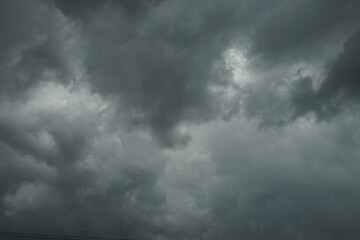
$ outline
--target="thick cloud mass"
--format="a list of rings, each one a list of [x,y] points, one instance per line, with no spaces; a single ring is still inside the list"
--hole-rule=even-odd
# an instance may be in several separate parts
[[[314,111],[318,114],[320,118],[330,117],[337,113],[342,107],[345,102],[354,101],[358,102],[359,98],[360,82],[360,72],[359,68],[360,56],[360,30],[358,30],[345,41],[343,52],[341,53],[329,64],[326,76],[317,91],[311,89],[311,79],[307,78],[299,81],[304,83],[299,88],[300,93],[294,97],[295,102],[295,106],[297,106],[301,115],[309,111]]]
[[[65,235],[130,237],[135,239],[178,240],[192,239],[309,240],[359,239],[360,163],[359,105],[360,83],[360,3],[355,0],[278,0],[262,1],[240,0],[149,0],[145,1],[77,0],[1,0],[0,8],[0,232],[16,232]]]
[[[125,111],[130,121],[130,125],[149,127],[163,146],[171,146],[177,143],[184,143],[188,137],[179,133],[175,130],[182,121],[201,122],[226,114],[215,101],[217,97],[209,91],[209,87],[213,85],[224,88],[231,84],[231,80],[224,77],[218,78],[217,71],[222,70],[226,75],[226,69],[215,69],[216,63],[222,61],[222,54],[228,45],[230,34],[228,30],[233,10],[235,3],[221,4],[217,2],[188,7],[186,2],[174,2],[130,4],[126,1],[119,3],[113,2],[106,2],[94,13],[80,19],[88,46],[87,50],[84,54],[84,60],[90,74],[89,78],[94,90],[106,95],[116,95],[120,100],[121,111]],[[148,9],[141,9],[146,5]],[[64,14],[68,12],[64,7]]]

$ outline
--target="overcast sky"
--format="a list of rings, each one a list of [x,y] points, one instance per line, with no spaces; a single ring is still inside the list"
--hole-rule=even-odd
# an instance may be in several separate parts
[[[0,231],[49,234],[128,237],[147,240],[360,240],[360,1],[354,0],[54,0],[0,0]]]

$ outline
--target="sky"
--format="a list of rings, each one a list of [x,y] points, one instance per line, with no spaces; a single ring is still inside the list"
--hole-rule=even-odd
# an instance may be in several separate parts
[[[358,240],[360,235],[360,1],[354,0],[122,0],[0,0],[0,232],[122,237],[147,240]]]

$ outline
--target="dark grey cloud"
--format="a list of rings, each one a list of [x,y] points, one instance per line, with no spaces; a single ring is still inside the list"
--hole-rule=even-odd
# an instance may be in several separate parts
[[[219,239],[358,239],[360,234],[356,224],[360,217],[357,204],[360,196],[358,180],[359,138],[358,118],[359,72],[359,2],[354,0],[287,1],[283,0],[259,1],[241,0],[177,1],[173,0],[121,1],[80,0],[28,1],[0,1],[0,202],[0,231],[31,232],[54,234],[118,236],[160,240]]]
[[[92,0],[88,1],[84,0],[71,1],[61,0],[54,0],[54,3],[64,14],[74,18],[85,18],[90,16],[95,12],[103,8],[110,7],[114,7],[112,6],[118,7],[121,12],[126,14],[130,17],[136,17],[142,14],[148,10],[148,8],[153,7],[165,0],[156,0],[136,1],[126,0],[122,1],[106,0],[102,1],[96,0]]]
[[[260,6],[249,1],[212,1],[208,3],[187,1],[145,1],[139,2],[99,1],[70,3],[66,1],[56,1],[55,5],[79,24],[82,36],[84,49],[83,63],[88,72],[87,76],[94,90],[106,96],[116,96],[119,100],[121,111],[126,112],[130,128],[144,127],[149,129],[163,146],[168,147],[186,144],[190,137],[179,132],[182,122],[197,124],[218,118],[229,118],[239,110],[237,104],[229,104],[222,101],[222,97],[210,90],[216,88],[222,89],[237,88],[231,73],[225,66],[224,51],[239,44],[248,38],[247,34],[255,29],[267,8],[271,6],[271,2]],[[236,96],[232,101],[239,101]]]
[[[1,1],[1,22],[0,26],[1,38],[0,50],[2,53],[0,59],[1,94],[9,96],[16,95],[18,91],[23,91],[33,86],[42,81],[52,79],[56,76],[63,82],[67,82],[71,71],[71,67],[68,61],[68,47],[67,38],[70,37],[67,31],[66,20],[56,13],[56,9],[48,8],[42,1]]]
[[[311,77],[300,79],[297,85],[294,89],[293,102],[296,108],[296,115],[300,116],[311,111],[316,113],[320,120],[321,119],[328,118],[333,116],[346,106],[347,103],[358,102],[359,90],[359,84],[360,74],[358,66],[360,58],[360,31],[358,30],[345,41],[343,52],[338,55],[335,59],[328,64],[326,71],[326,75],[321,84],[318,90],[314,90],[312,87],[312,81]]]
[[[247,56],[250,60],[249,68],[253,71],[254,84],[247,89],[244,108],[247,115],[257,120],[261,126],[284,126],[309,113],[314,113],[318,119],[329,119],[348,107],[350,103],[356,102],[356,75],[357,41],[357,35],[359,20],[357,12],[360,8],[358,1],[292,1],[290,2],[280,2],[268,11],[254,27],[251,36]]]
[[[99,1],[83,2],[55,1],[55,5],[66,15],[74,19],[80,28],[84,46],[83,63],[88,72],[87,77],[91,83],[93,90],[108,96],[116,96],[119,100],[121,111],[126,113],[130,128],[144,127],[149,129],[163,146],[170,147],[178,144],[185,145],[191,137],[178,131],[183,121],[196,124],[220,117],[229,118],[229,113],[237,113],[238,104],[227,104],[229,108],[224,108],[220,98],[211,91],[211,87],[231,88],[233,84],[231,74],[225,67],[223,54],[229,47],[239,45],[251,61],[255,68],[267,66],[263,71],[276,67],[281,68],[285,65],[303,60],[312,62],[316,55],[322,56],[346,34],[352,31],[359,19],[356,10],[360,8],[356,1],[274,1],[268,3],[256,4],[249,1],[212,1],[208,3],[202,3],[166,1],[120,1]],[[250,114],[259,111],[248,105],[250,116],[259,114]],[[279,121],[266,116],[268,124]],[[272,92],[264,94],[271,96]]]
[[[255,29],[252,35],[251,50],[251,54],[258,55],[270,65],[280,61],[298,60],[300,58],[305,58],[314,57],[314,54],[319,54],[323,50],[325,46],[332,42],[332,38],[336,39],[336,35],[343,34],[356,28],[359,21],[357,11],[360,7],[359,2],[350,0],[346,1],[335,0],[333,1],[319,1],[278,1],[276,6],[269,8],[265,15],[261,18],[259,26]]]
[[[95,91],[105,94],[116,95],[119,99],[122,110],[129,112],[131,125],[142,125],[150,128],[162,145],[169,146],[186,141],[187,137],[178,134],[176,128],[182,121],[195,122],[203,122],[221,115],[209,90],[210,85],[218,85],[226,87],[232,81],[225,78],[219,79],[214,76],[214,65],[222,60],[221,54],[229,44],[231,33],[229,29],[233,24],[232,20],[236,3],[232,2],[223,4],[216,1],[209,4],[195,4],[190,7],[187,2],[165,1],[149,9],[146,13],[135,18],[120,13],[123,5],[112,4],[95,13],[92,18],[85,19],[82,24],[89,47],[85,54],[85,63],[88,68],[90,81]]]

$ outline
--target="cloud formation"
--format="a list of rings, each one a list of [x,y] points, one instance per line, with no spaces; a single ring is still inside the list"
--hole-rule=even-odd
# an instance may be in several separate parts
[[[360,60],[359,2],[354,0],[287,1],[281,0],[262,1],[238,0],[181,1],[171,0],[124,1],[76,0],[33,1],[3,0],[0,4],[0,208],[0,231],[88,236],[111,236],[161,240],[218,239],[286,239],[301,240],[358,239],[360,235],[357,225],[360,215],[357,210],[360,195],[358,174],[359,166],[359,64]]]
[[[360,30],[358,30],[345,41],[343,52],[341,53],[329,64],[325,78],[322,82],[318,90],[313,90],[311,87],[311,78],[302,79],[298,82],[302,83],[298,87],[298,93],[294,98],[295,106],[298,108],[299,114],[303,114],[309,111],[314,111],[321,118],[326,118],[338,113],[344,105],[350,101],[358,102],[360,73],[359,71],[358,64],[360,56]]]
[[[177,128],[183,121],[198,123],[224,115],[231,110],[220,109],[218,98],[208,89],[212,86],[223,88],[231,87],[232,82],[231,78],[223,77],[219,78],[219,71],[226,75],[227,70],[223,65],[223,52],[228,46],[232,32],[228,29],[233,25],[232,17],[236,3],[230,2],[225,4],[215,1],[209,4],[199,4],[188,8],[189,2],[161,1],[148,1],[136,4],[126,1],[119,3],[115,1],[106,1],[101,5],[96,1],[88,7],[84,6],[90,14],[84,16],[76,11],[79,1],[73,8],[70,3],[59,2],[64,14],[68,14],[79,21],[85,38],[84,63],[88,72],[88,77],[93,89],[101,94],[116,96],[121,107],[121,111],[125,111],[131,125],[149,127],[162,145],[167,146],[185,143],[189,137],[178,132]],[[93,8],[99,9],[94,12]]]

